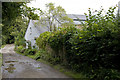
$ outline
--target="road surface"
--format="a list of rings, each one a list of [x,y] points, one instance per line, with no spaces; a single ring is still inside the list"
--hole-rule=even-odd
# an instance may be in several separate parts
[[[3,55],[3,59],[2,74],[2,78],[64,78],[68,79],[70,77],[68,77],[62,73],[54,69],[50,66],[37,61],[30,58],[29,57],[18,54],[14,51],[14,46],[15,48],[14,44],[8,44],[10,45],[6,45],[3,49],[2,47],[1,51]]]

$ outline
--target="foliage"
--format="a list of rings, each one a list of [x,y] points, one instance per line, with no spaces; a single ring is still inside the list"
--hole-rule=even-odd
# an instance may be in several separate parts
[[[2,43],[4,44],[5,43],[13,43],[13,36],[9,35],[12,33],[9,31],[9,28],[12,28],[10,27],[14,24],[12,24],[16,18],[16,17],[21,16],[21,14],[22,10],[21,10],[20,6],[22,6],[26,3],[22,2],[15,2],[17,3],[13,2],[3,2],[2,5],[2,25],[3,23],[2,30],[2,35],[3,39]],[[12,38],[12,42],[11,40]]]
[[[26,46],[24,37],[26,29],[27,29],[27,20],[26,19],[22,19],[22,17],[18,16],[20,17],[17,17],[13,24],[15,26],[11,26],[11,28],[9,28],[9,31],[12,33],[9,35],[14,36],[14,39],[15,47],[22,45],[24,48]]]
[[[119,63],[120,59],[120,38],[119,33],[120,35],[120,29],[118,25],[118,22],[114,13],[116,7],[111,7],[105,15],[101,14],[103,13],[103,9],[102,9],[99,11],[94,13],[93,14],[89,8],[88,12],[89,10],[89,15],[86,14],[87,20],[82,30],[77,29],[74,27],[59,28],[61,29],[53,32],[50,32],[42,33],[38,39],[37,40],[37,46],[38,44],[39,48],[43,48],[47,47],[48,44],[54,52],[55,53],[51,53],[50,58],[52,63],[56,63],[56,64],[60,63],[66,66],[70,69],[76,71],[81,72],[81,71],[89,75],[88,77],[93,80],[98,79],[98,80],[105,79],[103,80],[116,79],[120,79],[120,75],[119,71],[120,67]],[[47,50],[49,54],[50,53],[47,49],[46,52]],[[52,60],[51,58],[52,56]]]
[[[24,53],[26,55],[34,55],[36,53],[36,49],[26,49]]]
[[[22,10],[23,17],[27,17],[30,21],[30,19],[34,20],[38,20],[39,18],[38,14],[41,12],[40,8],[36,8],[32,7],[33,8],[26,6],[28,5],[25,5],[22,7],[23,11]]]
[[[14,43],[15,41],[15,39],[16,37],[21,35],[22,37],[25,33],[25,31],[28,25],[29,19],[37,19],[40,17],[36,14],[38,13],[34,13],[39,10],[41,9],[27,7],[26,5],[28,4],[24,2],[8,2],[10,3],[6,2],[3,2],[2,5],[2,25],[3,23],[2,30],[2,37],[3,39],[2,44],[9,43]],[[20,32],[22,33],[19,33]]]
[[[22,53],[24,51],[24,47],[22,46],[18,46],[17,49],[17,51]]]
[[[18,44],[21,46],[17,46],[15,49],[16,51],[21,53],[25,55],[25,56],[30,55],[35,55],[37,51],[37,48],[31,48],[30,44],[28,44],[28,48],[24,48],[27,47],[22,44]],[[24,43],[25,43],[25,42],[24,41]]]
[[[90,72],[92,73],[88,75],[89,79],[93,80],[97,80],[95,79],[100,80],[109,80],[120,79],[120,74],[117,70],[113,69],[109,69],[99,68],[101,69],[93,70]]]
[[[41,49],[36,53],[35,58],[36,60],[41,59],[46,60],[50,60],[50,56],[49,55],[45,50]]]
[[[49,31],[55,31],[57,29],[58,25],[61,26],[59,25],[69,26],[73,24],[73,20],[67,16],[67,15],[64,9],[60,6],[55,7],[53,3],[50,3],[46,4],[46,11],[41,11],[40,16],[41,16],[40,19],[39,24],[44,26],[48,26],[49,27]]]
[[[24,5],[26,3],[22,2],[3,2],[2,5],[2,18],[3,24],[9,24],[9,21],[10,22],[16,18],[18,16],[20,16],[22,11],[21,10],[20,6]],[[6,23],[7,21],[8,23]]]
[[[50,32],[43,32],[45,33],[41,33],[41,36],[40,34],[39,38],[36,39],[36,44],[37,44],[39,48],[45,48],[46,45],[50,35]]]

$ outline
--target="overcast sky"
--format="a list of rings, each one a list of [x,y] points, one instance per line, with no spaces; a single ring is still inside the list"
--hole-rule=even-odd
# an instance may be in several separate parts
[[[59,6],[60,5],[61,6],[66,10],[67,14],[81,14],[88,13],[88,8],[91,8],[95,10],[99,10],[102,5],[104,9],[107,10],[108,10],[109,7],[114,6],[117,4],[118,6],[118,3],[120,0],[33,0],[35,1],[30,1],[32,2],[28,4],[28,6],[42,9],[43,10],[45,10],[45,4],[47,3],[51,3],[49,2],[55,3],[55,6]]]

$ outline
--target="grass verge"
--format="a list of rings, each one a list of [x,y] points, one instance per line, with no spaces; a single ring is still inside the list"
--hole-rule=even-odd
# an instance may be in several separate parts
[[[6,45],[2,45],[1,48],[4,48],[5,46]]]

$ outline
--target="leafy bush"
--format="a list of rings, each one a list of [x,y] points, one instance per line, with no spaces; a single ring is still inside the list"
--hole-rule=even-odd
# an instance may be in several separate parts
[[[23,53],[25,56],[30,55],[35,55],[37,51],[37,49],[31,49],[27,48],[29,49],[25,49],[24,53]]]
[[[86,14],[87,20],[82,29],[82,30],[77,29],[74,27],[59,28],[61,29],[53,32],[50,32],[42,33],[40,36],[37,40],[37,46],[38,44],[39,48],[43,48],[47,47],[48,44],[54,52],[55,53],[51,53],[50,57],[46,56],[44,56],[45,58],[43,59],[50,59],[52,63],[60,63],[65,65],[70,69],[80,72],[82,71],[83,72],[88,74],[91,79],[96,79],[94,78],[101,79],[105,79],[105,80],[117,78],[116,79],[120,78],[120,77],[118,77],[120,73],[118,72],[120,69],[120,63],[119,65],[120,57],[120,34],[120,29],[118,26],[118,21],[115,15],[114,14],[116,7],[111,7],[105,15],[102,14],[103,10],[103,9],[93,14],[89,8],[89,13],[88,17]],[[42,56],[47,54],[41,54]]]
[[[23,46],[18,46],[17,49],[18,52],[23,52]]]
[[[26,47],[25,39],[24,38],[16,37],[15,40],[15,47],[20,46],[20,45]]]
[[[50,32],[45,32],[43,33],[39,36],[40,37],[36,39],[36,42],[39,48],[45,48],[45,47],[50,35]]]
[[[47,56],[47,52],[44,50],[40,49],[36,54],[35,57],[36,61],[37,59],[41,59],[48,60],[45,58],[49,58],[45,56]]]
[[[90,80],[119,80],[120,78],[120,74],[117,70],[111,69],[105,69],[101,68],[96,70],[91,70],[91,72],[88,76]]]

